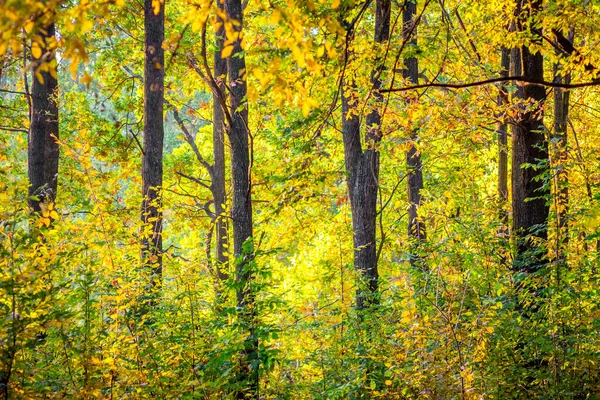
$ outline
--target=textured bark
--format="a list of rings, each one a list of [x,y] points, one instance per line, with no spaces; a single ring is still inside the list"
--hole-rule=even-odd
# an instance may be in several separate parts
[[[371,78],[373,102],[371,110],[366,119],[365,148],[363,152],[361,140],[361,123],[356,99],[352,95],[354,87],[352,83],[342,82],[342,129],[348,190],[352,212],[354,255],[354,268],[360,272],[362,281],[357,289],[356,300],[358,310],[365,309],[377,301],[378,280],[376,224],[377,210],[377,200],[379,184],[380,154],[377,147],[381,140],[381,110],[383,97],[379,91],[382,84],[379,77],[383,70],[383,58],[379,57],[371,74]],[[389,38],[391,1],[387,0],[376,0],[376,19],[374,33],[374,41],[379,44],[386,44]]]
[[[544,134],[542,107],[546,96],[544,87],[529,83],[517,91],[517,95],[524,100],[533,102],[538,105],[532,110],[521,113],[515,124],[512,140],[512,190],[513,230],[517,246],[517,253],[513,267],[516,272],[527,274],[538,271],[546,262],[545,251],[545,242],[547,238],[547,222],[549,211],[546,201],[549,194],[548,188],[539,177],[547,171],[548,159],[548,146]],[[525,46],[513,53],[513,62],[515,69],[522,67],[522,76],[534,80],[543,80],[543,59],[540,53],[533,53]],[[527,20],[541,8],[541,1],[520,0],[517,5],[517,30],[527,29],[521,22]],[[524,164],[540,165],[540,168],[525,167]],[[540,32],[532,31],[537,36],[541,42]]]
[[[247,93],[246,76],[246,66],[241,47],[241,40],[237,39],[234,43],[234,49],[231,56],[227,58],[228,80],[230,90],[230,105],[231,125],[228,132],[231,149],[231,162],[233,194],[232,201],[232,212],[234,247],[234,254],[236,258],[237,304],[240,314],[240,319],[248,331],[248,335],[245,341],[238,373],[238,380],[242,387],[236,392],[236,397],[240,399],[258,399],[258,340],[254,328],[256,315],[255,314],[254,295],[251,288],[252,273],[251,269],[254,253],[252,242],[253,230],[251,188],[251,158],[249,142],[250,134],[248,127],[248,112],[247,105],[243,101]],[[241,0],[226,0],[225,5],[228,18],[240,23],[233,28],[241,32],[243,24],[243,12]]]
[[[144,71],[144,132],[143,145],[144,151],[142,163],[143,197],[141,217],[145,228],[142,237],[142,261],[144,266],[152,271],[152,283],[156,286],[160,285],[162,273],[162,197],[161,193],[163,178],[163,150],[164,128],[163,116],[164,102],[164,51],[162,47],[164,39],[164,4],[160,5],[160,10],[155,15],[151,0],[145,0],[144,7],[145,48]]]
[[[224,213],[224,205],[226,201],[225,166],[224,136],[225,132],[225,120],[224,111],[221,106],[218,95],[213,92],[213,150],[214,162],[212,168],[212,184],[211,186],[215,211],[215,229],[216,233],[215,238],[215,247],[216,269],[217,275],[220,280],[227,279],[226,267],[228,262],[227,248],[228,244],[228,240],[227,219]],[[227,71],[227,60],[221,57],[225,33],[224,25],[222,23],[216,31],[216,52],[214,58],[214,76],[217,81],[218,88],[224,95],[225,91],[224,82]],[[224,8],[224,4],[217,0],[217,4],[220,8]]]
[[[411,136],[411,143],[406,155],[406,161],[408,169],[407,186],[409,207],[408,214],[408,235],[414,239],[414,246],[411,252],[411,256],[410,260],[412,268],[422,269],[424,266],[421,258],[415,255],[421,242],[426,239],[426,232],[424,223],[418,217],[418,212],[422,199],[421,190],[424,186],[422,170],[422,163],[420,155],[414,143],[418,140],[416,133],[412,131]],[[414,34],[413,24],[415,23],[416,9],[416,1],[414,2],[406,2],[403,14],[403,34],[404,40],[409,40],[409,35]],[[403,73],[403,77],[411,82],[411,84],[418,84],[418,59],[411,57],[404,60],[405,66]],[[410,45],[417,45],[416,37],[410,40]]]
[[[33,60],[34,70],[32,82],[31,101],[32,107],[30,128],[28,140],[28,172],[30,185],[29,190],[29,207],[36,212],[41,211],[40,202],[54,202],[57,190],[59,154],[59,147],[57,141],[59,134],[58,128],[57,81],[50,73],[41,71],[36,75],[35,71],[40,63],[50,63],[55,57],[54,49],[44,48],[40,59]],[[39,34],[44,43],[48,44],[54,40],[55,34],[54,22],[45,27],[41,28]],[[33,200],[31,196],[36,196],[39,200]]]
[[[554,88],[554,122],[552,139],[553,147],[553,165],[556,169],[555,178],[555,201],[557,224],[557,239],[554,257],[558,265],[566,265],[566,260],[565,251],[568,245],[568,219],[569,201],[568,174],[566,168],[568,161],[568,144],[567,131],[570,96],[570,92],[561,88]],[[555,81],[561,83],[570,83],[571,79],[570,73],[564,77],[556,76],[559,69],[559,65],[555,65]],[[572,46],[574,37],[574,31],[572,29],[566,42]]]
[[[497,131],[498,137],[498,193],[500,204],[500,218],[503,224],[508,223],[508,213],[506,208],[506,204],[508,200],[508,152],[507,129],[507,124],[504,120],[499,126]],[[504,77],[508,77],[510,69],[510,49],[503,47],[501,51],[501,69],[500,76]],[[506,85],[502,84],[500,87],[497,102],[500,110],[508,104],[508,95]]]

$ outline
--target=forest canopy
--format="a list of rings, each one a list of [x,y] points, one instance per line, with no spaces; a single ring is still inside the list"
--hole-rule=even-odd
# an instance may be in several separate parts
[[[599,3],[582,0],[105,0],[8,0],[0,3],[0,399],[62,398],[291,399],[587,399],[600,398],[600,296],[598,292],[600,232],[600,102]]]

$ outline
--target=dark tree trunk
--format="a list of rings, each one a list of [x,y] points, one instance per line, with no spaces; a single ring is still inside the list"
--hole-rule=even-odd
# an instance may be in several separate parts
[[[241,40],[237,39],[234,43],[234,48],[231,56],[227,58],[227,67],[229,76],[231,125],[228,132],[231,149],[231,160],[233,195],[232,200],[232,211],[234,246],[234,254],[236,258],[237,302],[241,320],[248,332],[241,359],[238,380],[242,386],[235,396],[240,399],[258,399],[258,340],[254,327],[256,317],[255,313],[254,296],[251,286],[252,273],[251,269],[254,256],[254,250],[252,240],[253,233],[251,188],[251,156],[249,143],[250,133],[248,129],[248,109],[244,99],[247,92],[245,59],[241,47]],[[237,32],[242,32],[243,12],[241,0],[226,0],[225,5],[228,18],[239,22],[234,28]]]
[[[414,241],[410,262],[412,267],[418,269],[424,269],[423,260],[416,254],[419,250],[419,246],[422,241],[426,239],[426,232],[424,223],[418,218],[418,212],[422,199],[421,190],[424,186],[422,170],[422,163],[420,155],[415,145],[417,138],[416,132],[411,132],[411,143],[406,155],[406,161],[408,169],[407,184],[409,206],[408,215],[408,234]],[[410,40],[410,45],[416,45],[417,41],[414,37],[414,27],[416,15],[416,2],[409,1],[405,3],[403,15],[403,34],[404,40]],[[413,84],[418,84],[418,61],[414,56],[404,61],[406,67],[403,72],[403,77],[408,80]],[[413,34],[413,39],[409,38]]]
[[[508,199],[508,152],[507,129],[507,123],[503,120],[499,126],[497,131],[498,137],[498,193],[500,205],[500,219],[505,226],[508,222],[508,212],[506,208]],[[505,78],[509,76],[510,66],[510,49],[502,47],[501,54],[501,67],[500,76]],[[499,89],[497,103],[501,110],[508,104],[508,92],[505,84],[502,84]]]
[[[513,233],[516,239],[517,251],[513,268],[521,276],[536,272],[547,262],[546,257],[547,221],[549,213],[547,202],[549,191],[548,187],[540,177],[547,172],[548,162],[548,146],[544,134],[542,106],[546,96],[544,87],[529,83],[517,91],[517,95],[524,100],[533,102],[538,105],[532,110],[522,112],[515,124],[512,140],[512,187]],[[522,75],[531,80],[543,80],[543,56],[539,53],[532,53],[527,45],[513,52],[513,62],[515,73],[522,66]],[[520,0],[517,5],[517,30],[525,29],[523,23],[541,9],[541,1]],[[532,33],[541,41],[541,32],[533,31]],[[538,165],[539,168],[532,168],[525,165]]]
[[[361,281],[357,290],[356,301],[358,310],[365,309],[377,301],[378,280],[376,224],[379,181],[380,155],[378,148],[381,138],[381,105],[384,98],[379,91],[382,84],[379,78],[384,68],[384,59],[380,56],[376,61],[376,65],[371,75],[373,103],[372,108],[366,119],[365,150],[362,149],[361,136],[361,122],[358,115],[359,111],[356,99],[352,97],[353,83],[342,82],[342,128],[347,179],[352,215],[354,254],[354,268],[360,272]],[[377,0],[374,39],[375,43],[386,44],[389,38],[391,1],[387,0]]]
[[[157,14],[153,8],[153,0],[145,0],[144,7],[145,48],[144,71],[144,132],[143,145],[144,151],[142,165],[143,197],[141,218],[144,224],[144,232],[142,236],[142,261],[144,266],[152,271],[152,282],[154,286],[159,286],[161,282],[162,270],[162,228],[163,218],[162,211],[163,151],[164,128],[163,121],[164,95],[164,51],[162,47],[164,36],[164,4],[160,4],[160,9]]]
[[[565,252],[568,245],[568,220],[569,198],[567,165],[568,159],[568,149],[567,151],[568,140],[567,133],[570,91],[560,88],[554,88],[554,106],[553,147],[553,164],[556,169],[555,178],[555,203],[557,223],[557,237],[554,257],[557,263],[557,267],[566,265],[566,257]],[[563,77],[557,76],[560,65],[556,65],[555,72],[555,81],[561,83],[570,83],[571,79],[570,73]],[[567,42],[572,45],[574,37],[574,32],[571,28]],[[557,278],[560,279],[560,273],[557,269]]]
[[[215,247],[216,269],[218,279],[223,280],[227,279],[226,269],[228,261],[227,249],[228,243],[228,239],[227,218],[224,213],[225,210],[224,205],[226,201],[224,134],[225,134],[225,120],[224,111],[219,100],[219,96],[213,92],[213,148],[214,162],[212,168],[212,190],[215,212],[215,222],[216,240]],[[227,60],[221,57],[225,33],[224,24],[221,24],[216,32],[216,52],[214,58],[214,76],[217,81],[217,85],[223,96],[225,93],[225,87],[224,82],[226,78],[227,70]],[[222,9],[225,5],[217,0],[217,5]]]
[[[57,91],[57,79],[47,72],[43,71],[36,72],[38,66],[42,63],[49,63],[56,58],[53,49],[43,48],[40,59],[33,59],[33,72],[31,99],[32,103],[31,121],[28,144],[28,171],[30,184],[29,191],[29,207],[36,212],[41,211],[40,202],[54,202],[57,190],[59,151],[57,140],[59,136],[58,125],[58,107],[56,99]],[[55,36],[54,22],[40,29],[39,35],[47,45]],[[38,197],[35,201],[32,196]]]

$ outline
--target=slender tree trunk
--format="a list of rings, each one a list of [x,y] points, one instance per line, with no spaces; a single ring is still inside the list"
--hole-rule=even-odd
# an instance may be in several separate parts
[[[346,170],[348,177],[347,181],[352,214],[354,255],[354,268],[360,272],[362,281],[357,289],[356,300],[358,310],[365,309],[377,301],[378,280],[376,224],[379,181],[380,157],[378,146],[381,140],[381,105],[384,97],[378,92],[382,84],[379,77],[383,70],[385,60],[380,56],[376,61],[376,65],[371,75],[373,102],[372,109],[366,119],[365,150],[362,149],[361,136],[361,124],[357,102],[352,93],[355,86],[351,83],[342,82],[342,128]],[[391,1],[387,0],[377,0],[374,41],[379,44],[386,44],[389,38]]]
[[[142,193],[143,197],[141,218],[144,224],[144,232],[142,236],[142,260],[144,267],[152,271],[152,284],[156,287],[160,286],[162,277],[162,227],[163,221],[162,208],[163,154],[164,124],[163,119],[164,97],[164,51],[162,47],[164,39],[164,3],[159,5],[160,9],[154,9],[152,0],[145,0],[144,5],[145,50],[144,69],[144,127],[142,173],[143,186]]]
[[[415,132],[411,132],[411,143],[406,155],[406,161],[408,169],[407,184],[409,206],[408,215],[408,235],[413,238],[414,242],[410,261],[413,268],[420,269],[424,268],[422,259],[415,254],[419,251],[420,243],[426,239],[426,232],[424,223],[418,218],[418,212],[422,199],[421,190],[424,186],[422,170],[422,163],[420,155],[415,145],[418,138]],[[410,40],[411,45],[416,45],[416,38],[410,39],[409,35],[414,35],[414,28],[416,13],[416,2],[409,1],[405,3],[403,15],[403,34],[404,40]],[[413,84],[418,84],[418,61],[415,57],[411,57],[404,60],[406,68],[403,72],[403,77],[408,80]]]
[[[247,93],[246,70],[245,58],[241,48],[241,41],[238,37],[233,44],[234,48],[231,56],[227,58],[227,67],[229,76],[231,125],[228,132],[231,149],[231,161],[233,188],[232,211],[234,246],[234,254],[236,258],[237,300],[237,306],[240,311],[240,318],[244,326],[248,331],[248,335],[245,341],[241,359],[238,379],[243,387],[235,394],[238,399],[258,399],[258,339],[254,328],[256,316],[255,311],[254,296],[251,285],[252,274],[251,270],[254,256],[253,237],[251,172],[250,133],[248,129],[248,109],[244,99]],[[240,22],[233,29],[238,32],[242,32],[243,12],[241,0],[226,0],[225,5],[228,19]]]
[[[554,88],[554,121],[552,142],[553,144],[553,164],[556,169],[555,178],[555,186],[556,190],[555,197],[556,216],[557,220],[556,245],[554,257],[557,263],[557,279],[560,280],[560,266],[566,266],[566,260],[565,252],[568,245],[568,213],[569,203],[568,176],[566,165],[568,161],[568,152],[567,148],[568,144],[567,132],[570,92],[561,88]],[[558,63],[555,67],[555,81],[561,83],[570,83],[571,79],[570,73],[563,77],[557,76],[559,69]],[[572,45],[574,37],[574,32],[572,28],[567,39]]]
[[[546,203],[549,192],[548,187],[539,176],[546,174],[548,162],[548,146],[544,134],[542,106],[546,96],[544,87],[530,83],[517,92],[518,96],[527,101],[534,101],[537,107],[521,113],[514,130],[512,140],[512,189],[513,231],[518,249],[513,269],[521,276],[536,272],[547,263],[545,254],[547,235],[547,223],[549,208]],[[528,46],[523,46],[513,60],[515,66],[522,66],[522,73],[527,79],[543,81],[543,56],[538,52],[532,53]],[[541,0],[520,0],[517,4],[517,30],[525,29],[524,23],[541,9]],[[532,32],[541,42],[541,32],[533,30]],[[527,165],[537,165],[541,168],[532,168]]]
[[[216,240],[215,247],[216,269],[218,280],[224,280],[228,277],[226,271],[228,260],[227,250],[228,242],[228,238],[227,219],[225,215],[226,190],[225,175],[225,148],[224,144],[225,124],[225,120],[224,111],[221,105],[217,94],[213,92],[213,148],[214,162],[212,168],[212,190],[215,212],[215,222]],[[214,76],[217,81],[218,87],[222,94],[226,93],[224,82],[226,78],[227,70],[227,60],[221,57],[221,53],[225,35],[225,29],[221,19],[217,17],[220,24],[216,32],[216,51],[214,57]],[[223,10],[224,4],[217,0],[217,5]]]
[[[505,226],[508,222],[508,212],[506,208],[506,204],[508,200],[508,153],[507,130],[507,123],[503,120],[497,129],[498,139],[498,192],[500,204],[500,219]],[[500,76],[505,78],[509,76],[510,66],[510,49],[502,47],[501,54],[501,69]],[[502,108],[508,104],[508,94],[505,83],[500,86],[497,102],[499,107]]]
[[[40,29],[39,35],[46,47],[42,49],[41,57],[33,60],[32,99],[32,107],[30,129],[28,141],[28,171],[30,184],[29,191],[29,207],[36,212],[41,211],[40,202],[54,202],[57,190],[59,151],[57,140],[59,136],[58,125],[57,85],[56,72],[50,73],[44,71],[39,71],[37,67],[43,63],[53,64],[55,59],[55,48],[51,46],[55,39],[55,27],[53,22]],[[32,195],[38,198],[33,200]]]

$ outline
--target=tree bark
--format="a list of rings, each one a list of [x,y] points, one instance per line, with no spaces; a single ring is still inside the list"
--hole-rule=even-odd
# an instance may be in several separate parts
[[[164,3],[160,5],[160,9],[154,10],[152,0],[145,0],[144,5],[145,50],[144,69],[144,127],[142,173],[143,186],[142,191],[143,198],[141,218],[144,225],[144,232],[142,236],[142,262],[144,267],[152,272],[151,280],[154,287],[160,286],[162,274],[162,225],[163,221],[162,206],[163,158],[164,123],[163,115],[164,101],[164,51],[162,47],[164,39]]]
[[[525,101],[532,101],[536,107],[522,112],[514,126],[512,141],[512,188],[513,232],[517,246],[517,252],[513,266],[514,271],[521,277],[536,272],[546,264],[547,221],[549,213],[547,202],[549,191],[543,180],[548,168],[548,145],[544,134],[543,117],[543,105],[546,95],[544,87],[534,84],[528,84],[517,90],[517,96]],[[512,63],[515,69],[522,68],[522,73],[527,79],[543,80],[543,56],[539,53],[532,53],[527,45],[514,51]],[[519,0],[516,11],[518,30],[530,29],[523,25],[541,9],[541,0]],[[542,33],[535,30],[531,31],[540,42]],[[536,164],[536,168],[527,166]]]
[[[507,123],[503,120],[499,126],[497,131],[498,137],[498,190],[500,214],[500,219],[504,226],[508,223],[508,212],[506,208],[506,204],[508,200],[508,152],[507,129]],[[501,68],[500,77],[508,77],[510,69],[510,49],[502,46],[501,53]],[[508,104],[508,94],[506,84],[502,84],[499,89],[497,103],[500,109]]]
[[[228,243],[228,238],[227,219],[225,215],[226,190],[225,175],[225,148],[224,144],[225,126],[225,120],[224,111],[219,100],[219,96],[213,92],[213,152],[214,160],[212,168],[212,190],[215,212],[215,228],[216,234],[215,247],[216,269],[217,276],[219,280],[224,280],[228,278],[226,270],[228,261],[227,249]],[[225,34],[225,29],[221,19],[217,17],[220,24],[216,32],[216,51],[214,57],[214,76],[217,81],[217,86],[224,97],[225,89],[224,82],[226,78],[227,70],[227,60],[221,57]],[[219,8],[224,9],[224,4],[217,0],[217,4]]]
[[[241,34],[233,43],[234,48],[230,57],[227,58],[227,64],[230,92],[230,106],[231,124],[228,133],[231,150],[231,160],[233,195],[232,200],[232,211],[234,246],[234,254],[236,258],[237,304],[241,321],[248,332],[241,358],[238,379],[241,387],[236,394],[237,399],[258,399],[258,339],[254,328],[256,316],[254,300],[251,284],[252,274],[251,270],[254,257],[253,238],[251,169],[250,134],[248,127],[248,109],[245,100],[247,91],[245,58],[241,46]],[[225,5],[228,19],[240,22],[232,28],[237,32],[242,32],[243,20],[243,12],[241,0],[226,0]]]
[[[566,265],[566,259],[565,252],[568,245],[568,217],[569,201],[568,174],[566,169],[566,165],[568,161],[568,142],[567,131],[570,96],[570,92],[561,88],[554,88],[554,121],[552,141],[553,145],[553,164],[556,169],[555,178],[555,203],[557,223],[556,241],[556,245],[554,257],[557,263],[557,267]],[[555,81],[561,83],[570,83],[571,79],[570,73],[563,77],[558,76],[559,65],[555,65]],[[572,28],[566,40],[572,45],[574,37],[574,32]],[[557,278],[560,279],[560,273],[557,269]]]
[[[384,67],[384,59],[379,55],[371,75],[373,103],[372,108],[366,119],[365,148],[363,152],[361,140],[361,123],[358,113],[357,99],[353,96],[354,85],[345,81],[342,84],[342,129],[348,189],[352,213],[354,256],[354,267],[360,274],[361,279],[356,296],[357,309],[362,310],[377,302],[378,278],[376,224],[380,161],[378,146],[381,140],[381,110],[383,97],[379,91],[382,84],[380,77]],[[389,39],[391,2],[387,0],[376,0],[376,18],[374,32],[374,41],[379,44],[385,44]]]
[[[415,254],[419,251],[419,247],[422,241],[426,240],[426,231],[424,223],[418,218],[418,208],[420,207],[422,199],[421,190],[424,186],[422,170],[422,163],[420,155],[414,143],[419,139],[414,131],[411,134],[411,139],[410,146],[406,154],[406,163],[408,168],[407,185],[409,207],[408,214],[408,235],[415,241],[411,251],[410,262],[412,267],[418,269],[424,269],[423,260]],[[404,40],[410,40],[410,44],[414,46],[418,43],[414,35],[414,28],[416,13],[416,2],[409,1],[405,3],[403,15],[403,36]],[[417,85],[419,81],[418,61],[415,57],[411,57],[404,60],[405,68],[402,76],[413,84]],[[413,35],[412,39],[409,37]]]
[[[36,212],[41,211],[41,202],[54,202],[57,191],[57,187],[59,156],[59,147],[57,142],[59,135],[58,117],[57,90],[58,85],[56,75],[43,71],[38,70],[39,65],[43,63],[52,63],[55,58],[55,49],[49,45],[55,41],[55,27],[53,22],[42,28],[38,34],[45,46],[42,50],[41,58],[33,60],[34,68],[31,97],[32,101],[32,107],[30,128],[28,140],[28,172],[30,185],[29,190],[29,207]],[[33,195],[38,199],[32,199]]]

